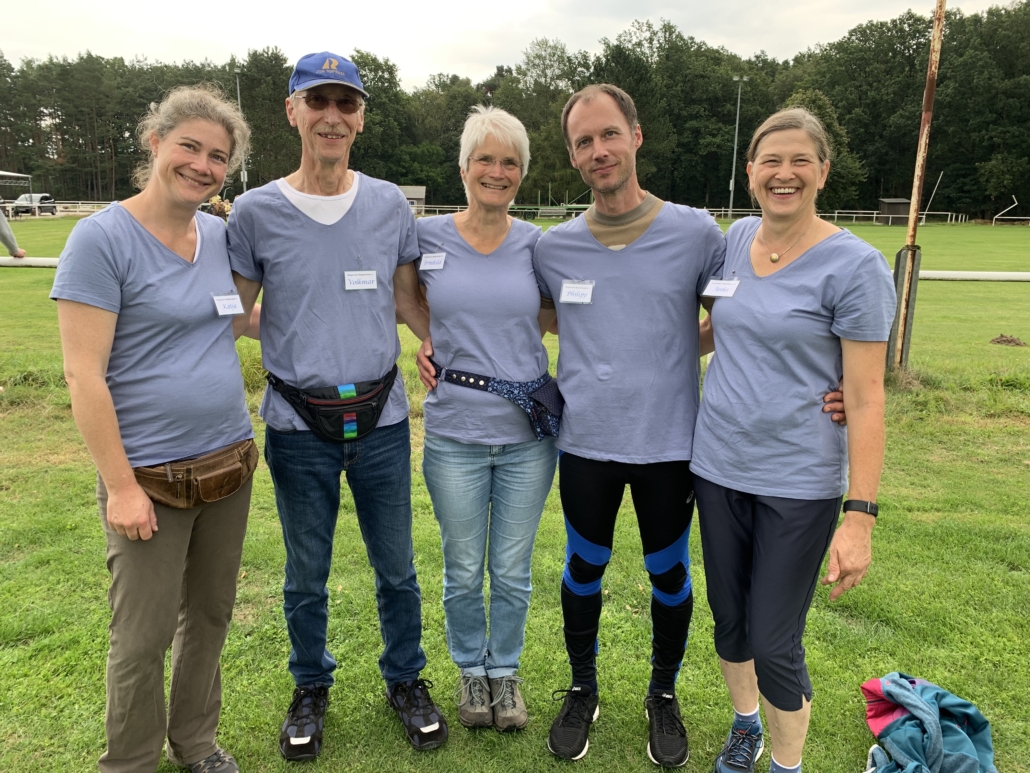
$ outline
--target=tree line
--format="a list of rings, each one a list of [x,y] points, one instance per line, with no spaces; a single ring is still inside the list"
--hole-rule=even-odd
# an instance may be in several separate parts
[[[909,197],[932,21],[911,11],[892,20],[865,23],[838,40],[778,61],[761,53],[746,59],[683,34],[672,22],[637,22],[612,40],[603,38],[599,54],[569,50],[559,39],[534,39],[514,66],[498,65],[493,75],[478,84],[459,74],[438,74],[410,93],[401,88],[397,67],[389,59],[360,49],[352,53],[368,92],[365,129],[351,153],[354,169],[404,185],[426,185],[428,204],[459,204],[465,199],[458,172],[459,137],[466,115],[473,104],[496,104],[520,118],[530,133],[532,160],[517,203],[586,202],[587,190],[569,164],[558,120],[567,96],[588,83],[607,81],[623,87],[636,99],[645,139],[637,160],[643,186],[665,200],[714,208],[728,205],[738,87],[741,91],[736,204],[748,205],[744,151],[752,130],[779,106],[804,105],[823,118],[833,139],[836,157],[829,185],[820,200],[821,209],[876,209],[878,197]],[[252,153],[247,162],[251,188],[292,172],[300,156],[299,137],[286,121],[283,103],[292,64],[280,50],[269,47],[219,65],[211,62],[168,64],[82,54],[73,59],[24,60],[17,68],[0,53],[0,170],[33,174],[35,190],[49,192],[60,200],[114,200],[133,194],[129,176],[142,155],[133,131],[146,106],[176,84],[216,82],[234,97],[238,68],[241,104],[254,132]],[[982,217],[994,214],[1016,197],[1030,202],[1030,0],[1021,0],[977,14],[949,11],[943,46],[923,205],[943,172],[933,208]]]

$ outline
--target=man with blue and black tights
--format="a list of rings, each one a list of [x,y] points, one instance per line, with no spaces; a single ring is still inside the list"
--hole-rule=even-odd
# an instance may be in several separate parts
[[[643,139],[632,98],[618,87],[602,84],[588,87],[568,100],[561,123],[573,165],[593,191],[595,202],[585,215],[551,229],[540,239],[533,257],[544,308],[555,309],[561,342],[557,378],[565,403],[558,443],[560,492],[567,528],[567,557],[561,590],[565,637],[573,678],[549,735],[548,748],[559,757],[578,760],[587,754],[589,727],[599,714],[596,657],[602,600],[601,581],[610,557],[616,518],[628,485],[633,500],[647,569],[651,581],[652,671],[644,706],[649,720],[648,756],[658,765],[674,768],[687,762],[688,746],[675,689],[693,609],[688,547],[694,500],[690,464],[693,430],[699,399],[699,296],[709,280],[721,271],[725,241],[715,221],[704,211],[664,202],[639,187],[634,156]]]

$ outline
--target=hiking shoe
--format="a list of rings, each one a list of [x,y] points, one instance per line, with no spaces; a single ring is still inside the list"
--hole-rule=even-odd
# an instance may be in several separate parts
[[[513,675],[509,675],[495,679],[490,678],[490,689],[494,699],[491,704],[493,712],[493,724],[498,731],[506,732],[524,729],[528,723],[528,714],[519,687],[523,680]]]
[[[419,678],[387,687],[386,694],[387,701],[397,713],[403,724],[407,739],[414,748],[420,750],[427,750],[439,747],[447,740],[448,730],[445,718],[433,702],[429,694],[429,689],[433,686],[431,681]]]
[[[312,760],[319,755],[321,750],[325,711],[329,702],[327,686],[309,685],[296,688],[280,733],[279,748],[283,757],[290,761]]]
[[[569,689],[556,691],[551,695],[554,700],[563,700],[563,705],[550,730],[547,744],[549,751],[561,758],[569,760],[580,760],[587,754],[589,747],[588,737],[590,726],[599,716],[598,699],[588,686],[574,685]]]
[[[233,757],[220,748],[217,748],[213,754],[206,758],[188,765],[190,773],[239,773],[239,769]]]
[[[713,768],[713,773],[753,773],[755,763],[764,751],[763,734],[759,727],[757,733],[755,724],[751,724],[747,728],[739,729],[732,729],[722,750],[716,758]]]
[[[472,728],[492,726],[494,720],[494,713],[491,707],[491,689],[486,676],[462,674],[460,678],[459,686],[455,694],[458,711],[459,722],[466,727]]]
[[[663,767],[680,767],[687,762],[689,755],[687,734],[681,719],[678,702],[674,694],[663,692],[648,694],[645,700],[645,713],[649,723],[649,738],[647,753],[652,762]]]

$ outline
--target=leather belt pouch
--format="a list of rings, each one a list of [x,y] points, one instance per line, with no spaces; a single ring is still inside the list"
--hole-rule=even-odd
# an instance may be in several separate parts
[[[137,482],[154,502],[179,509],[186,509],[217,501],[236,493],[253,474],[257,466],[259,453],[254,439],[248,439],[195,459],[167,463],[159,466],[133,468]]]

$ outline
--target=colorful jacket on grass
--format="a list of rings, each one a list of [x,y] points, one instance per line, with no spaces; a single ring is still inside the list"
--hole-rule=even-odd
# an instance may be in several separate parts
[[[867,702],[866,717],[868,726],[883,748],[875,746],[869,751],[868,773],[997,773],[989,723],[974,705],[925,680],[914,678],[900,672],[894,672],[882,678],[870,680],[860,686]]]

